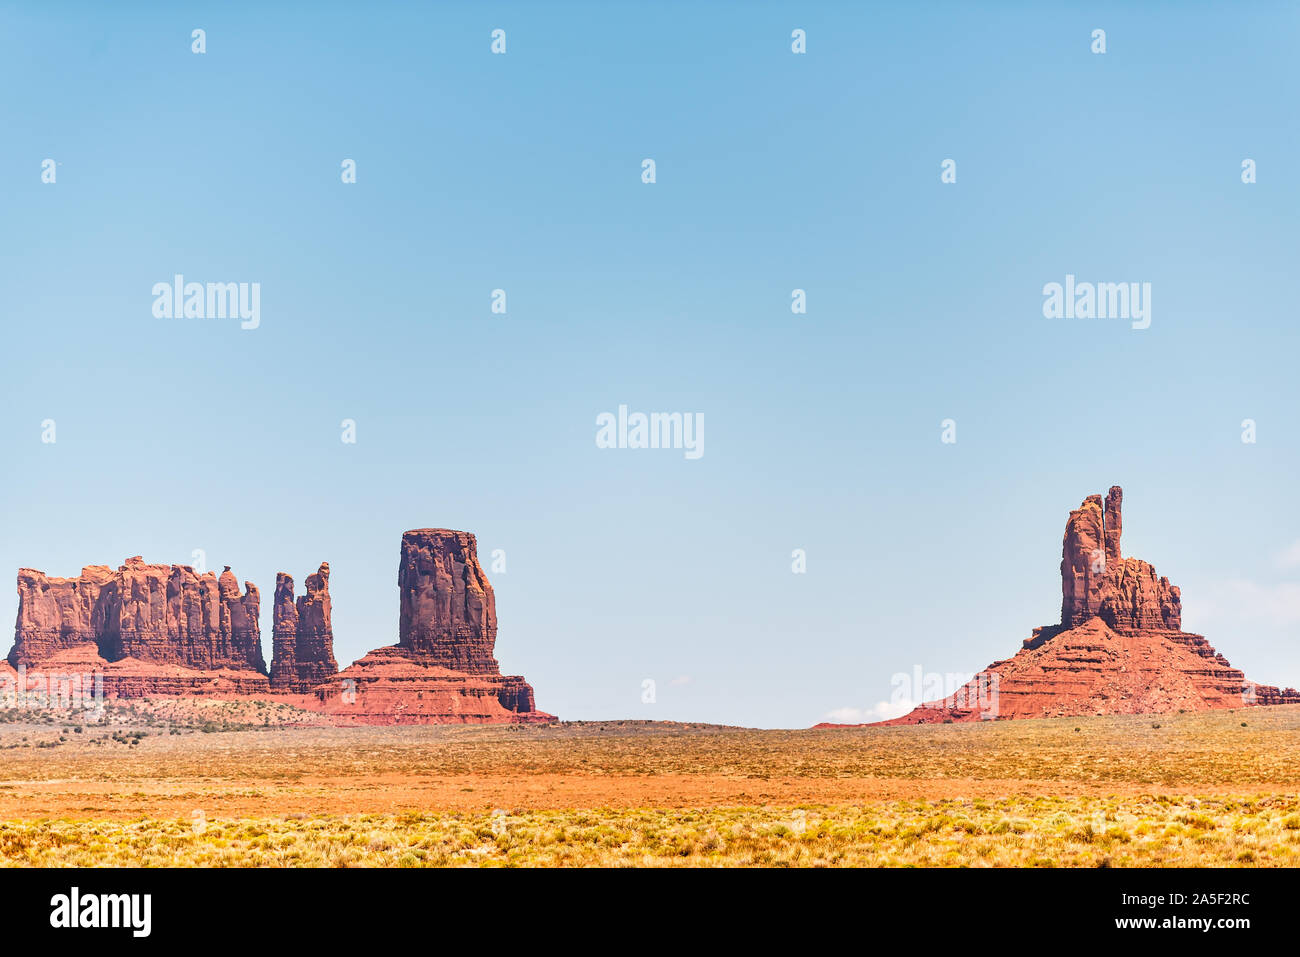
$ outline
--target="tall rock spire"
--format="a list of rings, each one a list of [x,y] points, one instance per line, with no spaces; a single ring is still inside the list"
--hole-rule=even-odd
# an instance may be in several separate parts
[[[305,582],[306,594],[294,601],[294,579],[285,573],[278,573],[274,610],[273,655],[271,670],[271,686],[278,690],[305,692],[338,672],[337,663],[334,657],[329,584],[330,569],[328,563],[322,563],[316,573],[308,576]]]
[[[1131,634],[1150,631],[1177,632],[1181,631],[1181,601],[1179,589],[1166,578],[1158,576],[1153,565],[1140,559],[1121,557],[1122,513],[1122,488],[1113,485],[1104,501],[1100,495],[1089,495],[1078,509],[1070,513],[1063,541],[1061,627],[1071,629],[1097,616],[1116,632]]]
[[[1061,572],[1062,580],[1062,601],[1061,622],[1064,627],[1073,627],[1099,614],[1102,606],[1106,572],[1104,543],[1105,537],[1102,501],[1100,495],[1092,495],[1085,499],[1079,508],[1070,513],[1063,538]]]
[[[271,687],[279,689],[291,689],[297,682],[296,653],[297,627],[298,620],[294,594],[294,579],[286,573],[280,571],[277,575],[273,606],[273,628],[272,661],[270,671]]]
[[[1105,557],[1108,564],[1113,564],[1121,562],[1122,504],[1123,492],[1120,486],[1112,486],[1109,490],[1105,503],[1104,523],[1105,527]]]

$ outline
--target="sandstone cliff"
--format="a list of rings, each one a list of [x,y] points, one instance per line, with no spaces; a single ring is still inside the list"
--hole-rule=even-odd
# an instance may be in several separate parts
[[[494,592],[478,560],[475,535],[438,528],[407,531],[402,538],[398,577],[400,601],[399,647],[411,650],[427,661],[467,674],[499,674],[499,665],[492,655],[498,626]]]
[[[322,721],[339,724],[550,722],[554,717],[536,709],[532,687],[520,676],[502,676],[494,652],[497,629],[495,595],[479,560],[473,534],[442,529],[418,529],[403,535],[398,576],[400,615],[398,644],[375,650],[341,673],[334,658],[328,562],[305,580],[305,594],[295,598],[293,577],[278,574],[272,611],[273,651],[269,682],[260,643],[260,594],[250,582],[241,589],[231,570],[201,575],[188,566],[147,564],[137,556],[117,569],[89,565],[78,578],[52,578],[29,568],[18,572],[19,612],[9,665],[83,678],[101,688],[105,697],[263,697],[272,693],[296,707],[322,712]]]
[[[199,669],[251,670],[265,675],[259,623],[260,595],[256,587],[246,581],[243,593],[228,566],[219,578],[214,572],[199,576],[190,566],[148,564],[136,556],[114,571],[105,566],[87,566],[79,578],[52,578],[30,568],[18,571],[19,606],[14,645],[7,659],[14,665],[35,665],[63,649],[93,650],[107,662],[130,658],[140,661]]]

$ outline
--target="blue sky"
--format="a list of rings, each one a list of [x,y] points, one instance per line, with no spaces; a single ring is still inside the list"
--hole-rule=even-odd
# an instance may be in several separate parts
[[[194,548],[263,589],[266,651],[275,572],[304,576],[328,559],[340,662],[397,639],[397,544],[405,528],[464,528],[507,557],[497,588],[502,669],[534,683],[539,707],[570,719],[636,717],[787,727],[872,711],[899,672],[970,672],[1014,652],[1033,626],[1058,620],[1060,539],[1068,509],[1114,483],[1125,486],[1125,553],[1147,559],[1183,589],[1185,621],[1258,682],[1300,685],[1300,433],[1296,416],[1294,274],[1299,151],[1296,6],[957,4],[335,4],[274,10],[250,3],[0,6],[0,287],[4,300],[0,570],[28,566],[63,575],[133,555],[188,564]],[[261,325],[153,317],[151,287],[179,272],[194,281],[261,283]],[[703,414],[706,453],[596,448],[596,415],[619,408]],[[1043,317],[1043,285],[1065,278],[1152,284],[1152,323]],[[808,314],[790,313],[792,289],[807,290]],[[790,52],[792,29],[807,30],[807,54]],[[957,443],[939,442],[944,418],[957,420]],[[17,595],[4,590],[0,618],[13,621]],[[495,288],[507,290],[507,314],[489,312]],[[791,573],[793,549],[807,550],[807,574]],[[507,54],[490,53],[494,28],[506,30]],[[1258,183],[1241,183],[1244,158],[1256,160]],[[192,29],[205,29],[207,53],[191,53]],[[1095,28],[1106,30],[1107,53],[1089,52]],[[1240,441],[1244,418],[1257,421],[1258,442]],[[340,441],[342,420],[356,420],[357,443]],[[946,158],[957,161],[957,183],[939,182]],[[657,182],[641,182],[642,159],[655,159]],[[357,183],[339,179],[346,158],[357,161]],[[657,681],[656,703],[642,703],[643,679]],[[57,182],[41,183],[44,159],[56,160]]]

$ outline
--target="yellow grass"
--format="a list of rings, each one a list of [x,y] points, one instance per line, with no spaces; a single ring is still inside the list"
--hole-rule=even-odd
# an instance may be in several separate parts
[[[912,801],[798,808],[612,809],[436,814],[297,816],[240,820],[43,821],[0,824],[0,860],[9,865],[64,866],[802,866],[1300,866],[1300,798],[1219,798],[1211,800],[1150,795],[1117,799],[1014,799],[995,801]]]

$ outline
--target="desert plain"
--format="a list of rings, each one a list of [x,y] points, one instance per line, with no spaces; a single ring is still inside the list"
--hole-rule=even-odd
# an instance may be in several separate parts
[[[1300,866],[1300,706],[844,729],[770,730],[646,721],[566,722],[544,725],[318,727],[318,716],[271,701],[108,702],[97,721],[84,711],[0,711],[0,864],[41,866],[1089,866]]]

